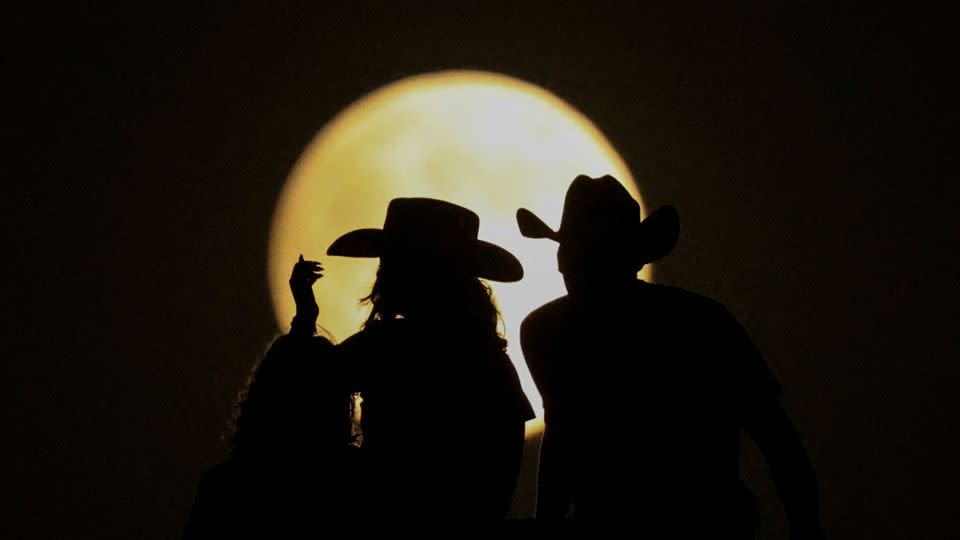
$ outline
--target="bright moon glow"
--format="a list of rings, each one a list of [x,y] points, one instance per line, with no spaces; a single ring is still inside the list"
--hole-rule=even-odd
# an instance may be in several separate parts
[[[635,199],[642,202],[630,172],[610,143],[586,117],[552,93],[520,80],[488,72],[452,71],[410,77],[384,87],[352,104],[327,124],[307,147],[290,174],[275,211],[269,246],[268,274],[276,318],[285,332],[296,310],[287,284],[292,267],[299,255],[323,262],[324,276],[314,287],[320,310],[319,323],[339,341],[358,331],[369,310],[358,303],[373,284],[378,260],[326,256],[326,248],[340,235],[356,228],[382,227],[388,202],[395,197],[429,197],[447,200],[475,211],[480,217],[480,238],[505,247],[521,260],[526,274],[522,281],[510,284],[491,282],[503,318],[509,353],[519,373],[524,390],[540,415],[542,403],[522,356],[518,337],[521,320],[533,309],[566,293],[556,263],[556,243],[521,237],[514,218],[518,207],[527,207],[553,227],[558,227],[567,186],[579,173],[595,177],[610,173],[621,181]],[[649,280],[653,270],[647,265],[639,276]]]

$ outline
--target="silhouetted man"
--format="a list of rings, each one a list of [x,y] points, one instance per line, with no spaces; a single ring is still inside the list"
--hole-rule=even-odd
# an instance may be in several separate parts
[[[673,207],[663,207],[641,222],[639,205],[615,178],[578,176],[568,190],[559,231],[554,231],[525,208],[516,213],[522,235],[533,238],[549,238],[559,242],[558,262],[568,293],[530,313],[521,326],[521,342],[527,363],[544,401],[546,427],[539,470],[537,518],[546,519],[568,516],[630,522],[645,530],[673,536],[752,537],[755,519],[753,495],[740,483],[738,467],[741,429],[751,437],[765,455],[790,520],[794,538],[821,538],[815,476],[800,439],[779,401],[780,387],[746,332],[722,304],[682,289],[652,284],[636,279],[639,269],[671,251],[679,234],[679,219]]]

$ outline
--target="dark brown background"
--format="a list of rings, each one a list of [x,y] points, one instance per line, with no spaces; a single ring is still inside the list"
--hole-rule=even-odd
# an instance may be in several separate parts
[[[960,472],[957,462],[957,286],[955,161],[948,156],[950,76],[956,64],[947,48],[949,17],[919,9],[772,8],[741,4],[624,11],[594,3],[582,10],[515,3],[444,9],[304,6],[263,8],[103,9],[76,7],[5,14],[5,250],[6,360],[3,399],[4,528],[30,535],[167,538],[178,534],[199,472],[223,456],[220,433],[243,375],[275,331],[264,273],[268,223],[282,182],[305,144],[333,114],[368,91],[407,75],[447,68],[483,68],[522,78],[552,90],[591,117],[625,156],[650,204],[673,202],[684,216],[683,237],[675,253],[659,266],[658,279],[718,297],[743,321],[785,386],[785,401],[806,438],[822,484],[824,521],[832,538],[927,538],[960,536],[954,501]],[[764,534],[780,538],[783,518],[761,460],[750,450],[745,474],[763,498]]]

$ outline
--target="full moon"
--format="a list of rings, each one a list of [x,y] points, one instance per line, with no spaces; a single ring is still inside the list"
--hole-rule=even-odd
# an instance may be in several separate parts
[[[339,235],[357,228],[382,227],[388,202],[395,197],[429,197],[447,200],[475,211],[480,217],[480,238],[504,247],[519,258],[526,272],[523,281],[509,284],[490,282],[502,315],[509,353],[532,405],[542,415],[541,400],[524,361],[519,345],[519,325],[528,312],[566,292],[556,264],[556,243],[521,237],[514,218],[518,207],[529,208],[556,229],[559,224],[566,189],[576,175],[614,175],[643,206],[633,178],[621,157],[593,123],[563,100],[541,87],[504,75],[475,71],[448,71],[409,77],[381,88],[351,104],[328,123],[307,146],[288,177],[275,210],[269,244],[268,277],[277,323],[285,332],[296,310],[286,282],[299,255],[323,262],[324,276],[314,287],[320,310],[319,324],[338,341],[358,331],[369,310],[358,301],[369,293],[379,261],[326,256],[326,249]],[[653,278],[650,265],[639,274],[645,279]]]

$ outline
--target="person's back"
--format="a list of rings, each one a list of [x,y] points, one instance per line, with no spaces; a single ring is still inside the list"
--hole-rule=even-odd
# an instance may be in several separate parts
[[[523,438],[523,421],[532,415],[510,360],[503,351],[469,341],[469,337],[442,326],[406,319],[375,322],[340,345],[343,363],[353,366],[363,400],[364,451],[368,468],[367,502],[374,513],[408,519],[499,518],[506,513],[520,463]]]
[[[667,254],[676,243],[680,220],[673,209],[665,206],[641,222],[639,206],[613,177],[594,179],[581,176],[574,180],[567,193],[560,230],[554,231],[526,209],[517,212],[521,233],[532,238],[548,238],[559,242],[558,265],[569,294],[530,313],[521,327],[521,343],[526,361],[544,401],[545,425],[538,481],[537,518],[556,518],[567,515],[572,504],[574,517],[634,522],[647,531],[668,531],[671,536],[751,536],[753,525],[752,495],[740,484],[738,470],[741,430],[756,442],[767,459],[797,537],[820,537],[815,477],[802,445],[779,401],[779,385],[743,328],[720,303],[682,289],[637,281],[636,273],[645,265]]]
[[[506,342],[498,331],[499,313],[484,279],[509,282],[521,279],[523,271],[519,261],[506,250],[478,239],[479,216],[465,208],[444,201],[420,198],[401,198],[390,201],[383,229],[361,229],[343,235],[328,248],[329,255],[380,258],[380,265],[368,300],[371,310],[363,329],[337,346],[339,362],[347,369],[352,390],[362,393],[362,426],[366,470],[365,503],[370,516],[408,520],[499,519],[506,515],[522,458],[525,421],[533,417],[532,408],[522,391],[517,373],[505,351]]]
[[[779,386],[737,323],[720,304],[681,289],[639,282],[616,299],[585,305],[565,296],[535,311],[525,321],[522,333],[525,345],[534,358],[549,358],[549,375],[537,366],[549,427],[572,444],[576,479],[573,497],[577,517],[637,518],[641,515],[659,519],[675,513],[748,517],[750,506],[738,477],[740,434],[749,402],[776,398]]]

